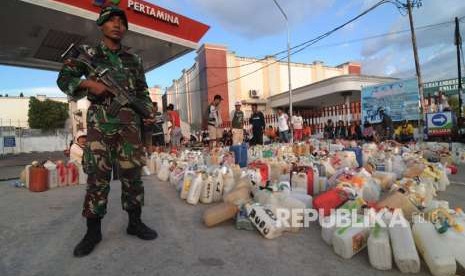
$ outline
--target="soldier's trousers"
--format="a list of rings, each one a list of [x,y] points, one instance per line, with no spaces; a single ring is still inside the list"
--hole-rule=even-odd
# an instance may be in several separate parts
[[[110,191],[110,185],[112,166],[112,161],[116,162],[119,169],[119,176],[122,186],[121,202],[124,210],[130,210],[142,206],[144,202],[144,190],[143,183],[141,179],[141,169],[144,164],[140,130],[139,125],[121,125],[116,127],[102,124],[97,126],[88,124],[87,145],[84,154],[83,162],[84,168],[88,176],[87,186],[82,215],[89,218],[103,217],[106,213],[108,192]]]

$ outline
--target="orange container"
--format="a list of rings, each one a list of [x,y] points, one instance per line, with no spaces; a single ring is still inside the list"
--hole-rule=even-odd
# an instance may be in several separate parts
[[[42,192],[48,190],[48,170],[43,167],[31,167],[30,170],[30,179],[29,190],[32,192]]]

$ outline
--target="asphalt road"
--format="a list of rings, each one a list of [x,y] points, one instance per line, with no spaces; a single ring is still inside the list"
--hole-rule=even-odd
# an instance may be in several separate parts
[[[11,187],[7,182],[0,182],[0,276],[40,275],[48,276],[57,275],[248,275],[363,275],[384,276],[401,274],[396,268],[386,272],[371,269],[366,249],[350,260],[344,260],[333,253],[332,248],[326,245],[320,237],[320,227],[314,225],[297,233],[287,233],[274,240],[266,240],[256,231],[251,232],[235,229],[232,221],[208,230],[202,223],[201,217],[206,205],[191,206],[178,198],[174,188],[167,183],[161,183],[153,177],[147,177],[145,181],[146,193],[146,204],[144,208],[143,217],[145,223],[157,229],[160,237],[154,241],[143,241],[126,234],[127,215],[120,208],[120,182],[112,183],[108,213],[103,222],[103,240],[89,257],[73,258],[72,253],[73,247],[82,237],[85,231],[85,222],[80,214],[85,187],[79,186],[59,188],[42,193],[32,193],[24,189]],[[439,197],[450,201],[452,206],[465,208],[465,185],[453,185]],[[430,275],[424,263],[421,273],[415,275]]]

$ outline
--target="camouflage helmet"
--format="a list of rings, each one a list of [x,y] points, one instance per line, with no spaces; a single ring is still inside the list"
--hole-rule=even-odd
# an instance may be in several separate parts
[[[120,16],[123,18],[126,29],[128,29],[128,21],[125,13],[123,10],[116,6],[110,5],[112,6],[107,6],[102,9],[98,18],[96,22],[98,26],[101,26],[106,22],[113,16]]]

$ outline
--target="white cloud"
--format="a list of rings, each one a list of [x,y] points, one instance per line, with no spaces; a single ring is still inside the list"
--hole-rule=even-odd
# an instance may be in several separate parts
[[[365,74],[383,74],[397,77],[406,78],[415,77],[415,71],[410,32],[407,32],[400,35],[393,35],[384,37],[383,39],[371,40],[364,43],[361,53],[362,57],[362,69]],[[446,24],[426,29],[416,31],[417,43],[419,54],[420,64],[424,81],[438,80],[438,79],[456,77],[456,59],[454,55],[454,24]],[[423,0],[423,6],[418,9],[414,8],[414,22],[416,27],[436,24],[449,21],[452,22],[456,16],[459,17],[465,16],[465,1],[461,0],[451,0],[447,1],[447,6],[443,1],[427,0]],[[397,19],[390,28],[391,32],[409,29],[408,16],[404,16]],[[462,26],[462,33],[465,28]]]
[[[4,95],[7,94],[10,96],[20,96],[18,95],[23,92],[24,96],[35,96],[39,94],[41,95],[45,95],[49,97],[64,97],[66,96],[59,88],[55,86],[50,86],[52,87],[26,87],[11,89],[6,89],[0,90],[0,94]]]
[[[220,25],[228,31],[250,38],[254,38],[263,37],[282,32],[284,28],[284,20],[280,12],[272,0],[237,0],[233,1],[215,0],[190,0],[200,10],[217,20]],[[332,6],[335,0],[314,0],[310,1],[306,0],[278,0],[281,6],[288,16],[291,25],[301,22],[305,19],[317,16],[323,11]]]

